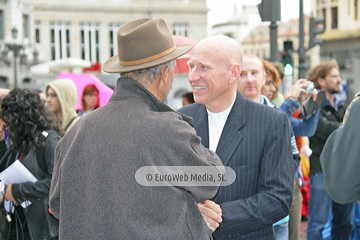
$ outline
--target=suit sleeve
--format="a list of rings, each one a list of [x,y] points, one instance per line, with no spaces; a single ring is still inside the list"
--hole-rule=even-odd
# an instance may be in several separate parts
[[[220,224],[220,228],[214,232],[215,239],[224,239],[219,236],[237,237],[269,226],[288,215],[291,206],[294,175],[294,169],[291,144],[290,141],[291,134],[290,133],[289,122],[285,114],[278,112],[281,114],[275,114],[273,118],[268,118],[271,123],[269,128],[265,134],[267,135],[264,145],[260,169],[258,176],[259,180],[258,185],[258,193],[247,198],[226,202],[221,204],[224,221]]]

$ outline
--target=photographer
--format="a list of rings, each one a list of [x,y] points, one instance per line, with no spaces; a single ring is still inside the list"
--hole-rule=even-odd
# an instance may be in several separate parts
[[[323,230],[327,222],[330,211],[333,215],[331,231],[331,239],[349,239],[352,227],[351,222],[352,208],[353,204],[339,204],[333,201],[325,190],[324,185],[324,175],[320,163],[320,156],[322,153],[324,145],[330,134],[338,128],[342,122],[346,107],[334,96],[341,91],[341,79],[338,65],[336,61],[332,60],[321,63],[309,71],[308,79],[314,83],[315,87],[325,92],[326,99],[326,104],[321,108],[319,122],[314,136],[310,138],[310,147],[313,152],[310,158],[310,189],[309,218],[307,232],[307,239],[321,239]]]
[[[302,136],[306,136],[310,137],[313,136],[316,130],[319,117],[319,109],[316,109],[315,113],[314,113],[306,119],[302,120],[297,119],[292,116],[295,111],[301,106],[298,102],[302,97],[312,97],[312,102],[316,102],[318,92],[314,87],[313,89],[313,84],[305,79],[300,79],[295,82],[292,88],[291,95],[287,98],[285,100],[279,108],[281,110],[286,113],[289,119],[296,137]],[[313,105],[316,106],[316,104]]]

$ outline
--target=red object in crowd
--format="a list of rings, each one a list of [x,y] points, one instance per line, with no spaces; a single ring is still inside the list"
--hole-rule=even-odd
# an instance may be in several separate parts
[[[176,62],[175,73],[178,74],[188,73],[189,69],[187,63],[187,62],[190,58],[192,52],[192,48],[191,50],[182,56],[176,59]],[[175,45],[177,45],[190,44],[194,46],[198,43],[196,40],[183,36],[173,35],[173,40]]]
[[[307,217],[308,216],[309,208],[310,190],[310,178],[309,177],[303,178],[303,186],[299,188],[302,194],[302,201],[301,214],[303,217]]]
[[[90,72],[100,72],[101,70],[101,64],[97,62],[91,65],[91,66],[87,68],[83,68],[83,73]]]
[[[64,73],[60,73],[62,74],[58,75],[57,79],[62,79],[66,78],[71,80],[74,82],[77,89],[77,95],[76,110],[80,110],[83,108],[82,103],[83,89],[88,85],[93,84],[96,86],[99,91],[99,102],[100,106],[102,106],[106,104],[109,100],[112,95],[113,91],[113,90],[106,85],[92,74],[84,74]]]

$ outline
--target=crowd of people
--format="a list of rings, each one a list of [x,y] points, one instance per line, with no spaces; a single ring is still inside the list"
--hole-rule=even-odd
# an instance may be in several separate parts
[[[107,105],[99,107],[99,91],[95,85],[86,85],[81,96],[82,109],[76,109],[77,91],[75,84],[69,78],[51,81],[45,88],[45,100],[34,90],[24,89],[0,90],[0,171],[4,171],[19,161],[37,180],[26,182],[6,182],[1,201],[3,206],[0,216],[0,239],[171,239],[261,239],[300,240],[302,197],[301,190],[305,184],[301,156],[305,151],[301,146],[302,138],[308,139],[311,155],[306,151],[310,161],[310,191],[307,240],[323,239],[323,230],[331,221],[331,239],[351,239],[353,203],[359,200],[358,150],[360,101],[355,101],[345,114],[346,106],[334,96],[340,91],[341,78],[336,60],[322,62],[310,70],[306,79],[300,79],[295,82],[289,96],[285,96],[278,90],[283,81],[282,67],[252,54],[243,53],[237,42],[227,36],[214,36],[203,39],[193,49],[188,63],[189,71],[188,79],[193,91],[183,95],[183,107],[175,111],[164,104],[173,83],[176,59],[189,51],[193,45],[175,45],[168,27],[162,18],[139,18],[126,23],[118,29],[118,55],[112,57],[102,66],[105,72],[120,74],[114,92]],[[145,166],[156,167],[192,167],[211,168],[218,176],[230,174],[226,167],[231,168],[236,175],[235,181],[228,185],[202,177],[200,185],[183,178],[180,182],[168,181],[166,185],[151,186],[140,184],[138,170]],[[306,100],[313,110],[301,119],[298,115]],[[152,176],[150,171],[145,177],[151,183]],[[320,94],[326,97],[320,104]]]

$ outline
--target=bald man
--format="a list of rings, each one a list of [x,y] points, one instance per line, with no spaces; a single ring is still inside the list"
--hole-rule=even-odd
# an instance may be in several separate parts
[[[213,234],[214,239],[275,239],[272,224],[288,215],[291,204],[293,184],[293,163],[288,160],[292,158],[292,153],[290,145],[290,129],[288,120],[285,113],[245,98],[237,89],[242,63],[242,52],[238,44],[232,39],[225,36],[213,36],[203,40],[194,48],[189,63],[189,81],[193,91],[195,103],[179,110],[179,112],[193,117],[192,125],[202,140],[202,144],[215,152],[220,158],[225,166],[231,167],[236,173],[236,179],[234,183],[228,186],[221,186],[215,198],[198,205],[200,210],[206,217],[208,222],[218,228]],[[221,208],[221,213],[215,207],[214,203],[219,204]]]

